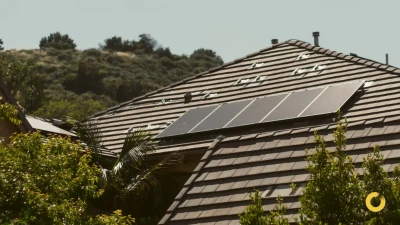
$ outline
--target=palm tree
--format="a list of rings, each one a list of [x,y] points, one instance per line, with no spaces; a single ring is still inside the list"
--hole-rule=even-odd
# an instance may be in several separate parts
[[[113,208],[116,209],[118,201],[130,194],[136,195],[144,195],[155,188],[159,186],[158,178],[161,175],[171,171],[181,164],[184,155],[175,153],[166,157],[157,163],[149,163],[146,159],[149,154],[154,153],[157,148],[157,144],[152,139],[148,132],[143,129],[138,129],[134,130],[127,135],[120,153],[111,166],[107,166],[108,162],[103,155],[104,151],[108,151],[102,145],[102,136],[101,131],[94,122],[90,121],[82,123],[73,120],[69,120],[74,124],[74,128],[81,140],[88,148],[92,154],[93,160],[102,170],[101,183],[104,187],[111,185],[117,190],[117,194],[114,199]]]

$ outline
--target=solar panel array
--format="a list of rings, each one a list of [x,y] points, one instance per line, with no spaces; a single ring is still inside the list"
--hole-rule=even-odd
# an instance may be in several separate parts
[[[297,91],[247,100],[225,103],[218,105],[197,108],[189,110],[162,132],[156,138],[175,136],[191,133],[195,133],[242,126],[247,125],[271,122],[311,116],[334,113],[343,106],[356,91],[364,84],[364,80],[353,82]]]

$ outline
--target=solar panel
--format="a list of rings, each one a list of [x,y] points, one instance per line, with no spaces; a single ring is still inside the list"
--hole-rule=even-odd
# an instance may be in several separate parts
[[[190,132],[191,133],[213,130],[222,128],[244,108],[253,100],[246,100],[244,101],[240,101],[236,102],[226,103],[223,104]]]
[[[184,134],[188,132],[201,121],[214,110],[218,107],[218,105],[215,105],[211,106],[199,108],[189,110],[177,120],[173,123],[166,129],[155,138],[157,138]]]
[[[249,105],[228,124],[224,127],[233,127],[251,124],[259,123],[265,116],[266,115],[282,101],[288,94],[286,93],[287,94],[282,94],[278,95],[270,96],[259,98],[254,101]]]
[[[311,89],[252,99],[233,102],[193,109],[189,110],[155,138],[166,137],[190,133],[194,133],[219,129],[244,126],[245,125],[284,120],[308,116],[334,113],[346,103],[349,99],[364,83],[364,81],[356,81],[343,84],[325,86],[325,87]]]
[[[307,116],[318,115],[328,113],[334,113],[343,106],[354,93],[363,85],[364,81],[358,81],[349,83],[339,85],[329,86],[300,116]]]
[[[321,92],[324,88],[319,88],[315,89],[308,90],[295,92],[290,93],[288,97],[267,116],[262,122],[267,122],[280,120],[287,119],[296,118]]]

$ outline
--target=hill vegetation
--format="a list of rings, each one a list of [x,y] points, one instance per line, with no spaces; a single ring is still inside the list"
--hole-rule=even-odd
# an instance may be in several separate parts
[[[0,76],[10,88],[19,101],[26,113],[48,118],[55,118],[64,119],[68,116],[81,120],[89,115],[172,83],[222,64],[222,59],[214,51],[200,48],[196,50],[190,55],[180,55],[172,53],[168,47],[165,48],[158,44],[156,40],[147,34],[139,35],[138,40],[124,40],[120,37],[115,36],[107,39],[97,49],[75,50],[77,46],[70,36],[56,32],[38,41],[40,49],[30,50],[8,50],[0,52]],[[0,42],[0,47],[7,45]]]

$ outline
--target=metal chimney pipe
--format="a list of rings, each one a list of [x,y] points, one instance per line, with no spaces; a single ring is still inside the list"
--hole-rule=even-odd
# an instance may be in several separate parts
[[[314,45],[318,47],[319,47],[319,37],[318,39],[319,35],[319,32],[313,32],[314,41]]]
[[[272,39],[271,42],[273,44],[277,44],[278,43],[278,39]]]
[[[389,65],[389,56],[390,55],[386,54],[386,65]]]

